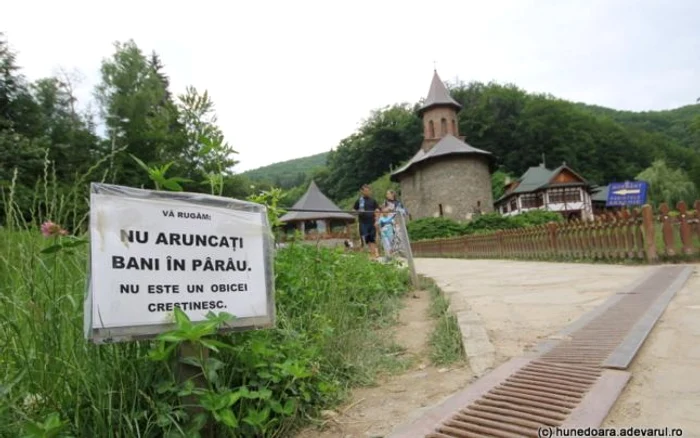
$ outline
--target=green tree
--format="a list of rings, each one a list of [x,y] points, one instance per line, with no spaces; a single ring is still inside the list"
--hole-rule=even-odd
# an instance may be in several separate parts
[[[36,81],[31,87],[32,91],[39,110],[36,122],[35,136],[43,136],[48,139],[49,159],[54,163],[56,174],[59,180],[68,180],[77,173],[84,173],[102,152],[100,148],[100,140],[95,133],[88,116],[78,113],[75,108],[76,99],[72,91],[72,85],[67,81],[71,79],[60,80],[56,78],[47,78]]]
[[[493,173],[491,178],[492,188],[492,192],[494,201],[500,198],[504,194],[506,181],[509,179],[513,179],[513,176],[502,170],[498,170]]]
[[[333,187],[327,187],[329,197],[336,200],[343,199],[357,191],[362,184],[371,182],[380,177],[390,170],[416,153],[422,141],[422,123],[416,114],[413,106],[406,104],[400,104],[373,111],[368,119],[364,121],[358,132],[342,140],[335,150],[330,153],[328,158],[329,180],[333,181]]]
[[[102,62],[101,71],[102,81],[96,88],[95,96],[100,106],[102,116],[105,120],[113,147],[117,148],[126,147],[125,153],[116,157],[112,165],[112,176],[114,181],[121,184],[136,186],[147,184],[144,174],[127,154],[131,154],[138,157],[148,165],[166,162],[171,158],[178,156],[184,147],[182,132],[172,129],[177,120],[175,105],[169,102],[167,86],[160,71],[145,56],[133,40],[122,43],[114,43],[115,50],[111,57]]]
[[[645,181],[649,183],[649,197],[652,204],[656,206],[663,202],[667,203],[671,208],[675,208],[677,202],[683,200],[687,202],[691,205],[697,195],[697,190],[694,184],[683,170],[670,168],[663,160],[655,160],[652,165],[637,175],[636,180]]]
[[[0,129],[11,129],[15,132],[31,138],[35,132],[38,114],[38,108],[31,95],[27,81],[20,72],[20,68],[16,63],[16,54],[5,39],[4,35],[0,32]]]
[[[231,175],[233,167],[237,162],[232,156],[238,153],[225,141],[222,131],[217,125],[217,118],[215,112],[214,104],[207,91],[200,94],[194,87],[188,87],[185,93],[178,97],[178,105],[181,123],[185,130],[186,148],[180,153],[187,166],[186,174],[193,179],[204,176],[210,183],[217,178],[224,178]]]

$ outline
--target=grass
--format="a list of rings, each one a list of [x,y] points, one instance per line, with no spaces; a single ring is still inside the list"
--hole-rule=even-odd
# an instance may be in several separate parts
[[[0,414],[0,438],[33,437],[134,437],[197,436],[181,432],[183,427],[194,420],[183,407],[182,393],[165,391],[175,378],[169,360],[151,360],[158,343],[149,341],[96,346],[85,341],[83,333],[83,305],[87,273],[86,245],[47,254],[41,251],[55,243],[54,238],[43,238],[36,223],[9,222],[0,228]],[[234,417],[237,426],[216,424],[216,437],[289,437],[296,428],[314,419],[318,412],[341,402],[351,387],[372,384],[377,374],[401,369],[405,366],[396,354],[398,346],[381,334],[396,322],[401,299],[409,287],[408,273],[392,266],[374,263],[363,254],[346,254],[333,250],[293,244],[277,253],[275,263],[278,324],[272,329],[216,336],[228,349],[211,356],[216,366],[216,393],[246,389],[247,396],[240,398],[226,418]]]
[[[430,353],[430,358],[433,364],[438,365],[449,365],[461,362],[465,360],[465,354],[462,337],[457,318],[449,309],[449,301],[444,294],[434,282],[430,278],[423,277],[421,280],[423,287],[429,291],[431,300],[429,311],[430,317],[435,320],[435,325],[429,339]]]
[[[657,252],[660,256],[665,256],[667,248],[664,241],[662,224],[656,222],[654,235]],[[677,223],[672,225],[673,233],[673,249],[677,255],[682,253],[682,243],[680,233],[680,227]],[[696,224],[691,224],[691,247],[695,249],[696,253],[700,253],[700,234],[696,233],[693,228]]]

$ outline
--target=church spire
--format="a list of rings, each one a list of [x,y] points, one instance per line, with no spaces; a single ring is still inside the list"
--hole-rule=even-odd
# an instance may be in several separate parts
[[[463,107],[450,96],[449,92],[440,78],[436,70],[435,70],[427,97],[423,105],[418,112],[422,115],[427,110],[433,107],[440,106],[452,106],[457,112]]]

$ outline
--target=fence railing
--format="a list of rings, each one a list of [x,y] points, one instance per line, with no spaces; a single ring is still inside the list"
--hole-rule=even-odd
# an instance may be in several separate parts
[[[640,209],[619,211],[598,216],[590,221],[577,220],[487,233],[412,242],[413,257],[513,258],[552,260],[566,260],[587,259],[612,261],[637,260],[653,263],[662,259],[700,256],[700,200],[694,202],[694,210],[690,211],[685,201],[677,203],[677,212],[671,212],[667,204],[661,204],[656,215],[649,204]]]
[[[303,240],[310,241],[320,240],[339,239],[352,239],[352,231],[347,231],[319,232],[311,231],[303,235]],[[285,242],[291,239],[291,236],[285,235],[280,235],[280,242]]]

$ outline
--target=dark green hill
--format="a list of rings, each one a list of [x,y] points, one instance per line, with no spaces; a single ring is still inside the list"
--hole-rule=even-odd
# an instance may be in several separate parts
[[[326,165],[328,152],[325,152],[309,156],[275,163],[241,173],[241,175],[247,176],[251,180],[257,182],[269,182],[275,186],[287,189],[293,187],[303,184],[306,179],[313,171]]]
[[[625,127],[660,134],[675,141],[682,146],[698,149],[699,145],[694,133],[700,116],[700,104],[688,105],[670,110],[637,112],[617,110],[600,106],[577,103],[578,107],[598,115],[602,115],[612,119]]]

